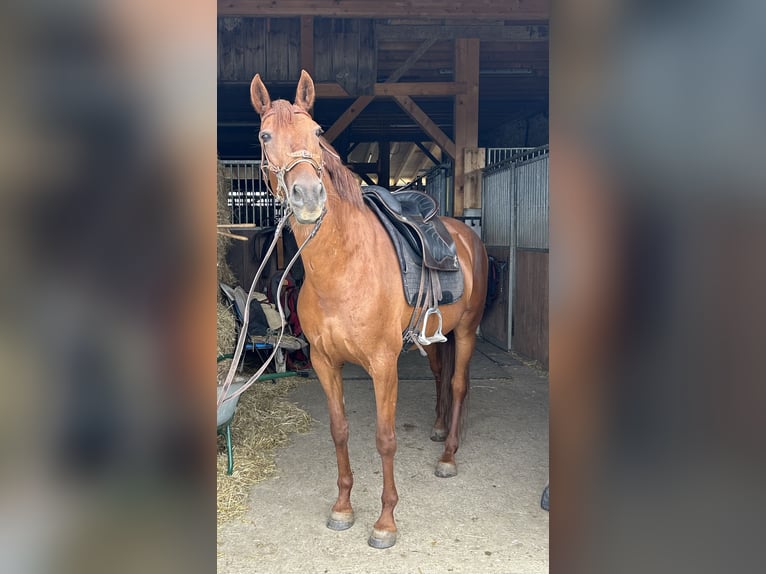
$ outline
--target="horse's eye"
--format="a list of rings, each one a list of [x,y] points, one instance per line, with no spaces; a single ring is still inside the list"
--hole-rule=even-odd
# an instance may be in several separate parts
[[[260,134],[260,138],[263,143],[269,142],[271,139],[271,134],[268,132],[261,132]]]
[[[321,136],[324,132],[324,131],[321,127],[317,128],[317,129],[315,133],[317,137]]]

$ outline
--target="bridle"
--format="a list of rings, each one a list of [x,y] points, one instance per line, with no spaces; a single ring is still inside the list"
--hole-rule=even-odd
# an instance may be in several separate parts
[[[301,163],[307,163],[312,166],[321,180],[325,165],[322,156],[313,153],[304,149],[289,153],[288,156],[294,159],[284,166],[280,167],[275,164],[268,156],[266,149],[262,145],[262,150],[263,160],[261,164],[261,170],[267,186],[276,199],[283,202],[287,197],[287,187],[284,176]],[[277,182],[277,190],[271,189],[270,180],[268,176],[269,171],[275,174]],[[305,110],[296,106],[292,106],[293,113],[299,113],[311,117]],[[262,116],[261,121],[262,122],[275,112],[271,110]]]

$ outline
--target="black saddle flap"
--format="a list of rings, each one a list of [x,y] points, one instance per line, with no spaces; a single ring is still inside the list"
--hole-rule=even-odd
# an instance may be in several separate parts
[[[366,186],[362,188],[364,200],[379,209],[372,209],[380,217],[386,217],[422,259],[427,268],[445,271],[458,271],[459,265],[454,240],[440,219],[434,216],[437,211],[436,202],[429,196],[421,192],[407,191],[392,193],[386,189],[378,186]]]

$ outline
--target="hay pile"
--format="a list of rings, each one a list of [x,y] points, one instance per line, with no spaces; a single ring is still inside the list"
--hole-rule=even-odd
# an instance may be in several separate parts
[[[228,354],[233,353],[236,343],[236,321],[234,313],[230,306],[222,301],[222,295],[219,290],[217,305],[217,353],[218,357]],[[235,285],[236,281],[226,261],[226,253],[231,241],[228,237],[217,233],[217,271],[218,281],[231,285]],[[228,185],[221,165],[219,162],[217,174],[217,223],[229,223],[228,192]],[[222,383],[231,361],[225,361],[218,364],[218,373],[217,380],[218,384]]]
[[[236,319],[232,308],[219,300],[217,303],[217,355],[220,356],[233,353],[236,343]]]
[[[227,461],[223,439],[219,436],[219,450],[217,460],[217,523],[222,523],[245,514],[247,507],[247,499],[251,487],[274,473],[276,469],[274,462],[274,448],[288,443],[290,434],[308,431],[312,421],[311,417],[299,407],[285,399],[288,392],[307,379],[290,377],[271,381],[257,382],[241,396],[231,426],[234,461],[234,470],[232,476],[226,475]]]
[[[228,198],[230,190],[230,182],[226,180],[223,168],[219,161],[217,173],[217,224],[227,224],[231,223],[230,210],[228,206]],[[226,254],[231,242],[231,239],[217,232],[217,267],[218,281],[233,286],[237,284],[236,279],[233,274],[226,261]]]

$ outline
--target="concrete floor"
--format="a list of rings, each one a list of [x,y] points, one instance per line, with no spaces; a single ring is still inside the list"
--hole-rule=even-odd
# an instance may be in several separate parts
[[[540,496],[548,477],[548,377],[523,365],[490,344],[480,341],[473,358],[467,433],[457,454],[458,477],[440,479],[432,474],[444,444],[429,441],[435,398],[434,384],[426,361],[415,350],[401,357],[395,468],[399,501],[395,513],[399,536],[395,546],[386,550],[371,549],[366,542],[380,509],[382,481],[380,461],[374,444],[375,410],[371,379],[358,366],[345,367],[345,399],[350,428],[349,450],[355,482],[351,497],[356,516],[356,525],[344,532],[330,531],[324,524],[337,494],[336,465],[324,394],[317,379],[295,389],[289,397],[317,420],[309,434],[293,435],[292,444],[277,453],[278,476],[254,486],[250,500],[251,509],[243,520],[226,523],[219,532],[218,573],[292,572],[341,573],[535,573],[548,571],[548,513],[539,508]]]

